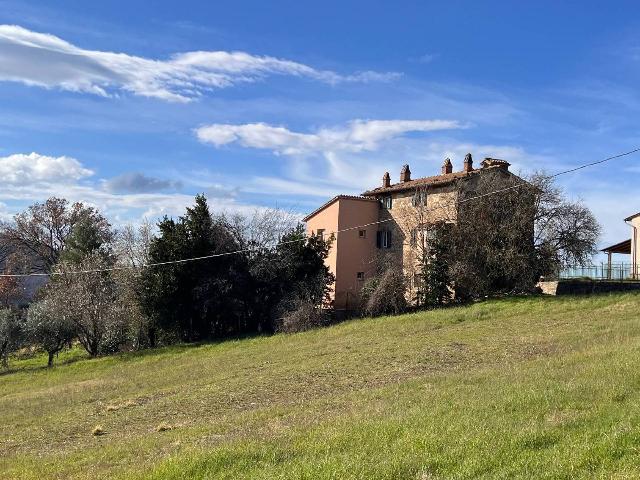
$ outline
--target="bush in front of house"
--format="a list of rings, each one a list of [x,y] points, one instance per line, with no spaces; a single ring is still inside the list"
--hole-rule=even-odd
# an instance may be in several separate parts
[[[403,313],[407,308],[407,301],[405,296],[406,290],[406,284],[404,276],[401,269],[388,268],[377,276],[367,281],[363,287],[361,294],[361,313],[366,316],[376,316]]]

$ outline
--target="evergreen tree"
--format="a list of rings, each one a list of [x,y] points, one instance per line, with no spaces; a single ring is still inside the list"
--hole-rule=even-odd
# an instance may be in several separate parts
[[[60,256],[60,261],[70,263],[77,264],[81,262],[91,254],[98,253],[106,260],[110,260],[111,254],[111,250],[109,244],[113,236],[110,226],[103,216],[91,209],[87,208],[78,214],[78,218],[74,224],[69,235],[66,240],[64,248]]]
[[[451,298],[449,266],[448,257],[450,246],[448,240],[448,228],[446,224],[429,225],[424,232],[423,246],[419,250],[420,257],[419,262],[419,284],[416,295],[416,305],[421,306],[437,306],[448,302]]]
[[[141,295],[144,312],[155,320],[155,325],[162,330],[178,335],[181,339],[191,341],[224,336],[237,332],[238,318],[242,310],[241,294],[246,292],[240,288],[247,274],[243,256],[238,253],[193,261],[170,264],[148,269],[143,278]],[[187,209],[186,215],[179,218],[177,222],[165,217],[159,224],[160,234],[150,244],[149,254],[151,263],[163,262],[223,254],[240,249],[231,232],[229,226],[222,217],[214,219],[211,215],[206,199],[203,195],[197,195],[194,206]]]

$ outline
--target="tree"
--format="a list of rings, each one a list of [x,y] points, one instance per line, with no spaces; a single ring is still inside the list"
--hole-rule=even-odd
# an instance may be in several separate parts
[[[6,308],[2,308],[0,311],[0,363],[4,368],[8,368],[8,357],[10,353],[14,351],[19,347],[22,337],[23,331],[21,318],[18,312],[12,309]]]
[[[76,329],[74,324],[70,319],[65,305],[60,305],[55,302],[64,300],[58,296],[52,295],[45,299],[31,304],[28,310],[27,319],[25,325],[25,331],[27,338],[44,349],[48,354],[48,367],[53,367],[54,356],[58,354],[75,337]]]
[[[153,238],[151,224],[145,220],[138,228],[128,224],[116,232],[114,246],[115,261],[117,266],[130,267],[116,270],[112,272],[112,277],[117,285],[121,304],[126,313],[133,347],[137,349],[155,345],[155,335],[154,326],[150,317],[143,312],[140,300],[141,285],[143,276],[143,266],[149,263],[149,247]]]
[[[247,219],[211,214],[205,198],[198,194],[194,206],[176,220],[165,217],[158,225],[159,234],[150,241],[149,256],[150,262],[163,264],[145,269],[141,279],[141,301],[143,313],[151,319],[151,337],[158,333],[170,341],[172,337],[189,341],[275,331],[278,319],[299,305],[302,298],[321,308],[326,298],[332,278],[324,262],[330,244],[316,237],[306,238],[302,225],[280,232],[289,222],[288,215],[266,210]],[[196,261],[181,261],[195,257]],[[273,212],[274,218],[269,218],[269,212]],[[273,228],[277,231],[261,231]]]
[[[25,211],[14,216],[13,222],[0,225],[0,235],[3,239],[3,244],[8,244],[12,251],[18,250],[32,260],[31,265],[32,270],[36,272],[49,272],[57,262],[76,223],[82,220],[90,223],[95,226],[101,238],[105,239],[110,237],[110,226],[106,219],[95,209],[80,203],[69,204],[67,200],[61,198],[51,197],[46,202],[33,204]]]
[[[125,265],[135,267],[141,267],[150,261],[149,254],[150,244],[154,237],[152,232],[153,228],[149,221],[146,218],[140,225],[136,227],[130,224],[123,227],[115,232],[113,245],[116,262],[121,265]]]
[[[540,275],[557,272],[564,263],[587,263],[595,251],[600,228],[593,214],[582,203],[568,200],[560,188],[555,186],[552,178],[539,173],[530,177],[528,182],[516,177],[509,178],[507,182],[496,183],[491,175],[480,176],[474,189],[459,190],[458,217],[452,230],[451,243],[453,247],[451,257],[450,276],[455,282],[456,295],[476,297],[498,292],[521,291],[530,291]]]
[[[580,201],[572,201],[566,198],[561,188],[554,184],[553,178],[541,172],[536,172],[528,180],[537,190],[535,202],[535,220],[534,243],[537,255],[537,275],[557,273],[562,265],[569,265],[573,264],[584,265],[590,262],[592,257],[597,251],[597,242],[602,229],[592,212]]]
[[[158,263],[195,258],[200,260],[167,264],[146,269],[142,279],[141,297],[143,312],[151,318],[155,326],[165,333],[176,335],[183,340],[192,341],[229,335],[237,331],[238,319],[244,312],[244,300],[247,290],[244,286],[247,274],[246,257],[235,253],[240,247],[225,217],[212,218],[205,196],[197,195],[194,206],[187,209],[187,213],[176,221],[166,217],[158,224],[159,234],[150,243],[149,256],[151,263]]]
[[[233,215],[228,222],[237,242],[244,248],[250,248],[256,250],[261,250],[273,248],[278,244],[284,235],[295,229],[298,225],[297,216],[288,211],[272,208],[256,209],[248,216],[239,214]]]
[[[322,318],[322,309],[326,310],[329,298],[330,287],[334,279],[325,263],[333,239],[325,240],[317,236],[307,237],[303,225],[299,224],[284,234],[274,248],[259,249],[250,255],[249,262],[251,281],[250,287],[254,295],[249,307],[249,331],[264,332],[272,332],[279,328],[279,323],[293,312],[299,311],[299,316],[315,310],[314,316]]]
[[[497,169],[475,177],[474,184],[458,189],[457,218],[451,232],[450,276],[454,282],[456,297],[462,299],[487,295],[499,292],[529,291],[533,287],[536,277],[536,256],[534,242],[535,200],[538,193],[534,186],[515,176],[508,176],[503,172]]]
[[[452,283],[449,274],[449,231],[451,227],[449,224],[440,223],[427,226],[419,230],[416,241],[421,243],[422,247],[418,249],[420,253],[419,266],[419,280],[416,292],[416,306],[435,306],[442,305],[450,301],[452,296],[451,287]]]
[[[109,271],[104,271],[110,266],[99,253],[89,255],[79,263],[71,265],[62,263],[57,265],[51,280],[43,289],[43,298],[51,302],[58,315],[63,316],[74,325],[79,342],[91,356],[114,352],[127,340],[127,323],[126,310],[120,298],[118,288]]]
[[[114,237],[109,225],[102,216],[91,210],[87,209],[83,209],[78,213],[78,217],[71,229],[70,233],[66,239],[66,243],[62,252],[59,257],[59,261],[75,264],[81,263],[83,259],[92,254],[100,254],[108,263],[111,259],[112,252],[109,243]]]

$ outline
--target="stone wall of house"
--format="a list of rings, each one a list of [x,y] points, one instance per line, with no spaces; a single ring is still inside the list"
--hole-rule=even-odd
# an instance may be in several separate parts
[[[426,190],[426,205],[416,206],[413,201],[416,193],[414,190],[395,193],[392,198],[392,209],[380,208],[380,220],[390,220],[380,224],[380,229],[390,229],[392,233],[392,246],[390,250],[380,252],[384,256],[391,256],[386,260],[395,265],[401,265],[404,273],[407,277],[409,289],[407,296],[412,299],[415,295],[414,280],[417,269],[417,261],[419,253],[416,247],[411,244],[411,231],[421,225],[439,222],[456,222],[456,209],[457,189],[456,185],[448,185],[443,187],[433,188]]]

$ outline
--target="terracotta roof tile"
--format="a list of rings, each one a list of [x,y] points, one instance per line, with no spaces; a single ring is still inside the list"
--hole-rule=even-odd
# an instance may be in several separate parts
[[[432,186],[443,185],[450,183],[458,179],[474,175],[481,171],[482,170],[474,170],[470,172],[456,172],[452,173],[420,178],[404,182],[400,182],[387,187],[379,187],[362,193],[362,196],[368,197],[390,192],[394,192],[412,189],[424,185],[428,185]]]

